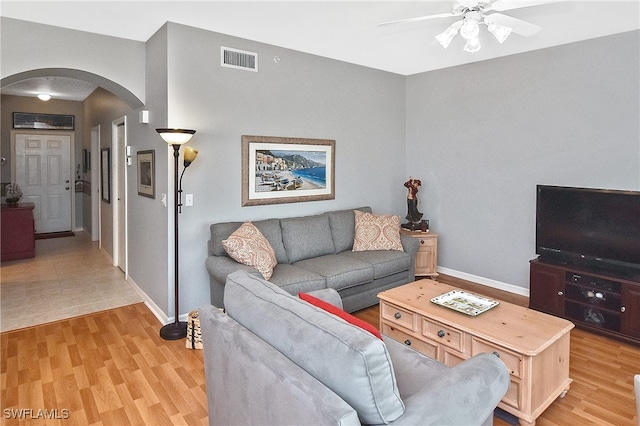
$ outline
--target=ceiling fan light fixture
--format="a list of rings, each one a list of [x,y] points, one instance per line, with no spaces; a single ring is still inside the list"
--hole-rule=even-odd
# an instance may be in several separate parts
[[[480,50],[481,49],[481,45],[477,36],[474,38],[468,39],[463,49],[465,51],[470,53],[474,53]]]
[[[439,34],[435,37],[442,47],[446,49],[449,45],[458,32],[458,28],[454,25],[449,26],[445,31]]]
[[[490,22],[486,25],[488,25],[488,31],[492,33],[500,44],[504,43],[511,33],[512,32],[512,28],[500,25],[494,22]]]
[[[478,37],[479,33],[479,28],[478,21],[474,19],[465,18],[463,23],[459,31],[461,36],[467,40],[470,40]]]

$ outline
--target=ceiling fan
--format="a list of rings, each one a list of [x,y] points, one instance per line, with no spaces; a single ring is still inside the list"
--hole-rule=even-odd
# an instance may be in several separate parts
[[[560,0],[457,0],[457,3],[451,12],[437,14],[397,20],[380,23],[378,26],[382,26],[442,18],[459,17],[463,18],[452,24],[443,32],[435,37],[445,50],[458,33],[467,40],[463,50],[471,53],[476,52],[481,48],[478,36],[480,24],[485,24],[501,45],[512,32],[526,37],[534,35],[541,30],[539,26],[498,12],[550,3],[558,2]]]

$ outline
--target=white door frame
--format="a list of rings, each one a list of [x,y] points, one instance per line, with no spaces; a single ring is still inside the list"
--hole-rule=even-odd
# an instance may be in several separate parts
[[[101,209],[100,176],[100,167],[99,163],[100,153],[100,125],[91,128],[91,146],[90,148],[91,156],[90,160],[91,174],[91,237],[92,241],[98,241],[100,249],[102,247],[101,234]]]
[[[117,119],[112,122],[112,167],[111,167],[113,203],[112,213],[113,219],[113,262],[114,266],[118,266],[125,272],[125,278],[128,278],[128,262],[127,201],[127,187],[128,177],[124,151],[118,142],[118,127],[124,124],[124,137],[123,146],[126,147],[127,143],[127,130],[126,115]],[[122,194],[120,193],[119,170],[123,168],[124,184],[121,186],[125,189]],[[124,213],[124,217],[120,217],[119,202],[124,204],[123,209]],[[124,260],[124,265],[118,265],[121,253]],[[121,247],[120,240],[120,233],[123,234],[123,247]]]

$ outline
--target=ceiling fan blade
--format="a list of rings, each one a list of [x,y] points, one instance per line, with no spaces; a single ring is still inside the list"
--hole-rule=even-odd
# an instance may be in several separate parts
[[[382,26],[403,23],[418,22],[420,21],[432,19],[444,18],[456,16],[460,16],[461,14],[450,12],[446,13],[417,17],[391,21],[380,23],[376,26]]]
[[[485,22],[494,22],[497,24],[511,28],[514,33],[519,34],[526,37],[536,35],[541,29],[541,27],[522,20],[498,13],[494,13],[489,15],[484,16]]]
[[[498,11],[504,11],[527,7],[559,2],[564,0],[496,0],[491,3],[490,9]]]

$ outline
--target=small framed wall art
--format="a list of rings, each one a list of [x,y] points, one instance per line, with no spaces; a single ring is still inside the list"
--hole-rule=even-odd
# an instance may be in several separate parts
[[[110,148],[101,148],[101,188],[102,200],[107,203],[110,203],[111,185],[111,167]]]
[[[138,190],[138,195],[155,199],[155,150],[137,151],[137,158],[138,178],[137,182]]]

